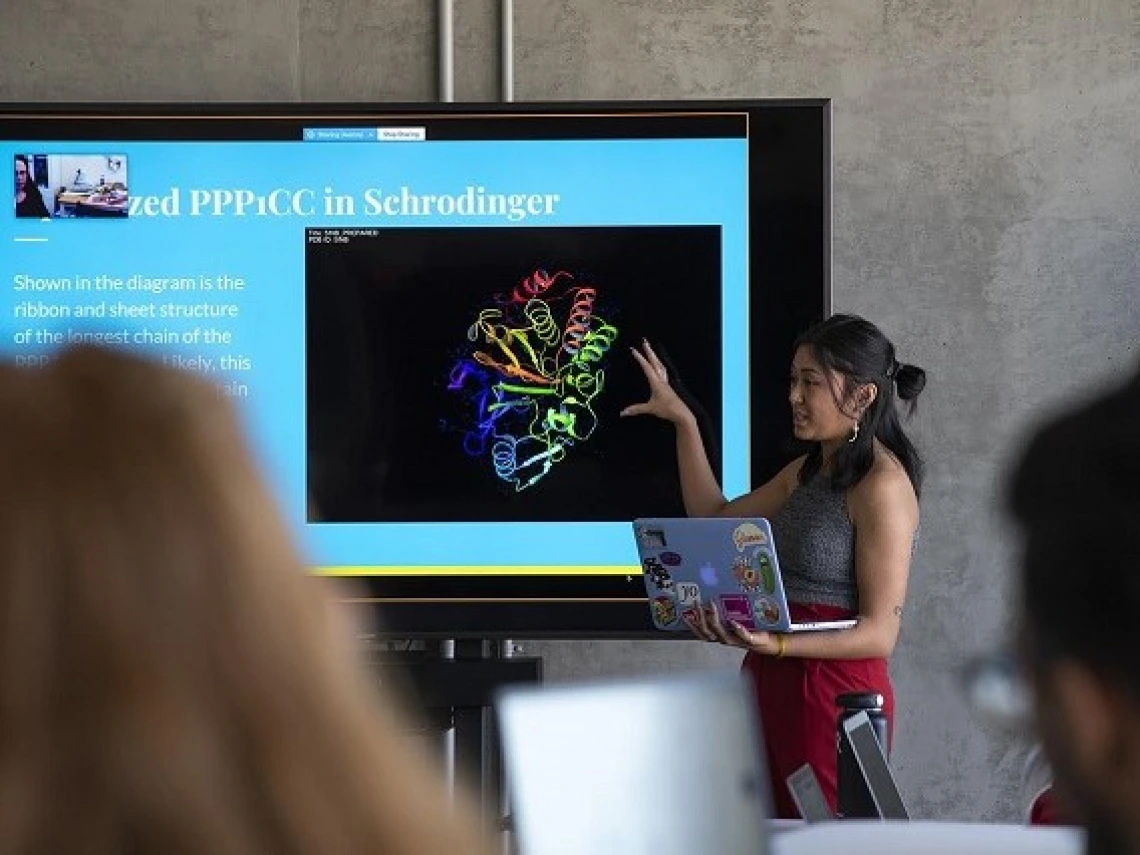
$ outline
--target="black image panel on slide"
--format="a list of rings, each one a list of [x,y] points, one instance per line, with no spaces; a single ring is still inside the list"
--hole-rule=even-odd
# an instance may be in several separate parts
[[[484,228],[403,228],[370,231],[345,243],[306,244],[306,346],[308,483],[320,521],[624,521],[641,516],[682,516],[671,427],[653,418],[619,418],[621,408],[646,398],[646,382],[629,349],[646,337],[661,347],[682,375],[686,390],[708,415],[706,430],[715,438],[721,431],[721,234],[716,226],[636,226],[630,227]],[[566,334],[573,328],[574,297],[580,287],[594,289],[590,307],[593,330],[603,322],[614,330],[589,369],[603,373],[601,389],[558,383],[556,394],[500,393],[502,400],[485,395],[494,384],[533,388],[543,365],[548,381],[568,359]],[[555,346],[540,343],[537,326],[513,307],[513,319],[486,311],[506,308],[515,293],[544,300],[560,336]],[[531,353],[514,338],[511,347],[516,363],[486,335],[486,325],[497,323],[526,333]],[[550,449],[549,437],[573,438],[552,455],[550,467],[520,465]],[[495,453],[513,447],[518,478],[509,479],[510,463]],[[462,366],[482,368],[485,377],[463,376]],[[572,435],[558,418],[575,415]],[[552,430],[543,418],[552,409],[558,415]],[[579,405],[589,395],[588,413]],[[503,373],[511,363],[520,371]]]

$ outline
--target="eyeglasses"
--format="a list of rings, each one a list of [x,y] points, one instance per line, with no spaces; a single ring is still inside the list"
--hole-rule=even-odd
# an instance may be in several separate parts
[[[962,684],[968,704],[977,715],[998,727],[1011,732],[1026,733],[1032,728],[1032,699],[1031,690],[1022,666],[1017,657],[1006,650],[972,658],[961,671]]]

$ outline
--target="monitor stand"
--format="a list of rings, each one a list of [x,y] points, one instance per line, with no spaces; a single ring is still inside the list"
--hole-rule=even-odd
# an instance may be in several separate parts
[[[538,684],[542,682],[542,658],[516,656],[515,645],[511,641],[480,639],[459,639],[424,643],[419,650],[381,650],[370,653],[371,661],[395,683],[398,692],[408,700],[412,711],[424,725],[424,733],[437,734],[447,775],[453,786],[458,783],[472,795],[486,817],[499,817],[499,832],[509,828],[505,782],[498,736],[492,709],[495,692],[501,687],[514,684]]]

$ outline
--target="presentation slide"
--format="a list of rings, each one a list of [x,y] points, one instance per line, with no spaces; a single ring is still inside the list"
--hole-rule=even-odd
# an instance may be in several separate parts
[[[14,203],[0,217],[0,354],[34,366],[68,343],[94,342],[141,351],[217,381],[241,411],[260,462],[316,573],[331,575],[514,574],[618,575],[641,573],[629,522],[639,516],[681,513],[671,433],[653,419],[619,419],[620,408],[644,398],[647,389],[629,350],[647,338],[667,351],[714,430],[726,494],[749,489],[748,150],[746,131],[702,135],[700,118],[677,119],[677,134],[640,132],[634,120],[574,118],[573,133],[560,134],[558,122],[520,117],[481,121],[460,135],[435,132],[431,119],[373,128],[278,122],[261,135],[258,120],[220,122],[216,132],[186,117],[111,139],[69,124],[65,135],[0,141],[0,159],[14,168]]]

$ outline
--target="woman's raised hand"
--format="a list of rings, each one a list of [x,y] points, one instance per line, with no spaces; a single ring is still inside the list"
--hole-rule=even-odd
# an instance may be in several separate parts
[[[692,412],[677,393],[669,381],[667,370],[647,341],[643,341],[641,350],[631,348],[633,356],[643,370],[649,385],[649,398],[644,402],[628,406],[621,411],[620,416],[652,415],[676,424],[692,416]]]

